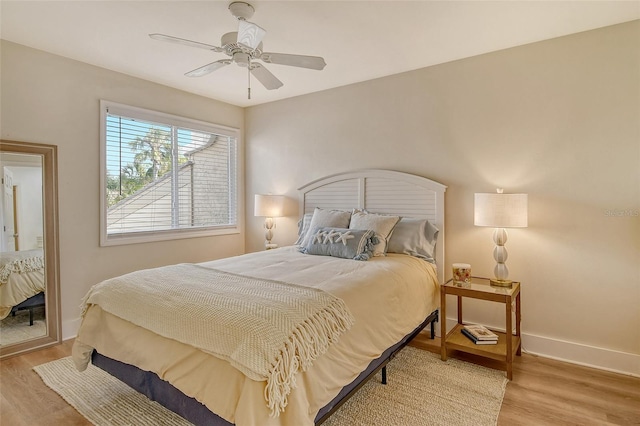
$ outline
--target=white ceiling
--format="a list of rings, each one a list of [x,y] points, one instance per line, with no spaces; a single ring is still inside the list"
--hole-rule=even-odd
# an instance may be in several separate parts
[[[53,1],[1,0],[0,5],[0,34],[3,39],[240,106],[250,106],[385,76],[520,45],[633,20],[640,18],[640,1],[294,1],[249,1],[256,9],[251,20],[267,30],[264,51],[323,56],[327,63],[326,69],[319,71],[270,64],[266,67],[285,84],[280,89],[268,91],[252,78],[252,100],[247,100],[247,70],[233,64],[201,78],[188,78],[183,73],[216,60],[227,58],[225,54],[151,40],[148,33],[162,33],[218,46],[221,34],[237,30],[237,22],[228,11],[229,1]]]

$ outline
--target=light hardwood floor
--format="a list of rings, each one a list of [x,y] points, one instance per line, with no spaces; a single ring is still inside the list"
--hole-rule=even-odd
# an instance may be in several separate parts
[[[498,421],[499,426],[536,425],[640,425],[640,378],[613,373],[567,363],[523,353],[515,358],[513,365],[513,380],[508,382]],[[438,338],[434,340],[429,339],[425,333],[422,333],[410,344],[440,354],[440,343]],[[490,367],[499,367],[498,362],[467,354],[451,352],[450,356]]]
[[[508,383],[498,422],[498,426],[528,425],[640,425],[640,379],[560,362],[530,355],[525,354],[514,361],[514,380]],[[43,425],[91,425],[55,393],[45,386],[38,376],[32,371],[33,366],[70,355],[72,342],[68,341],[58,346],[0,361],[0,425],[22,426]],[[424,333],[411,342],[413,346],[439,353],[439,340],[430,340]],[[452,353],[452,356],[490,366],[489,362],[468,355]]]

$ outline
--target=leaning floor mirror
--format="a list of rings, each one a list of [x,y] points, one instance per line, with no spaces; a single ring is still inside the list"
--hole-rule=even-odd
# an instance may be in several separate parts
[[[57,146],[5,140],[0,140],[0,170],[2,177],[0,220],[0,359],[57,344],[61,341],[60,295],[59,282],[57,169]]]

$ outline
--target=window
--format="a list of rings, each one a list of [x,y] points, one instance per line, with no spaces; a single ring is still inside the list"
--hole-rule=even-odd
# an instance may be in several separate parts
[[[152,111],[101,101],[101,165],[102,171],[101,194],[102,203],[101,232],[101,246],[239,232],[237,213],[237,148],[238,130]]]

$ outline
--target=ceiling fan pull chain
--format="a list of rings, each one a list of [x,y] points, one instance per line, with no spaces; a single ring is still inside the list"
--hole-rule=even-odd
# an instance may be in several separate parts
[[[249,58],[247,69],[248,71],[248,98],[250,101],[251,97],[251,89],[250,85],[251,81],[251,62]]]

